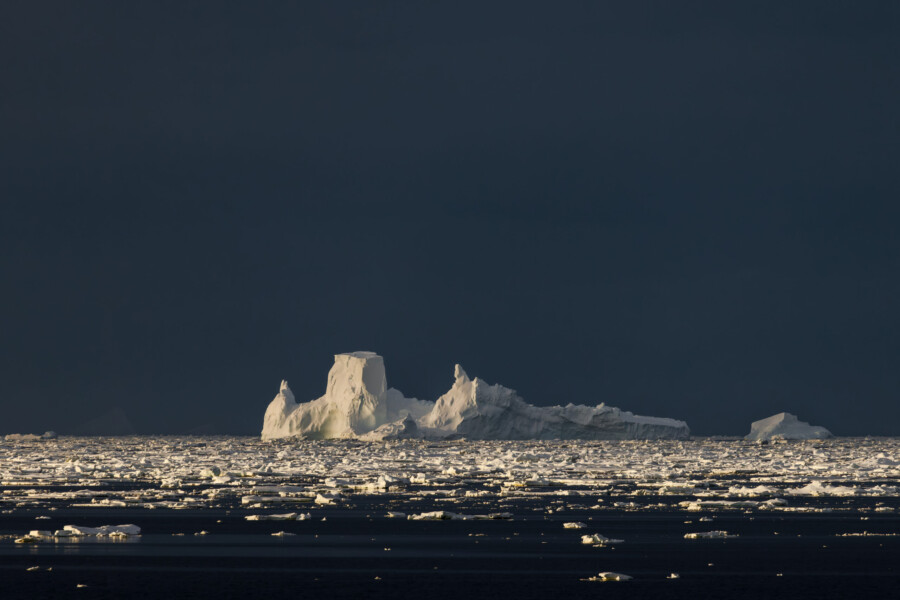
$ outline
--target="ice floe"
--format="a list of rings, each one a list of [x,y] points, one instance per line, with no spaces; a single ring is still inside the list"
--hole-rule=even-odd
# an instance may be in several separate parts
[[[133,437],[60,438],[49,445],[44,440],[0,441],[0,512],[33,511],[31,518],[51,516],[54,509],[105,510],[193,510],[207,508],[235,510],[242,521],[318,518],[325,512],[350,508],[364,498],[384,498],[377,513],[402,518],[442,511],[459,515],[492,515],[516,512],[519,500],[540,500],[545,515],[562,515],[578,506],[594,512],[679,510],[703,518],[718,512],[854,512],[861,515],[893,513],[900,493],[900,440],[893,438],[839,438],[760,445],[737,440],[579,441],[458,441],[399,440],[373,443],[350,440],[261,440],[257,438]],[[592,524],[582,515],[560,519],[558,527],[583,521]]]
[[[63,529],[54,531],[46,530],[32,530],[27,534],[15,540],[16,543],[33,543],[44,540],[50,541],[69,538],[94,537],[102,538],[106,537],[113,538],[121,538],[141,536],[141,528],[133,523],[123,525],[107,525],[95,527],[76,525],[65,525]]]
[[[600,534],[590,534],[581,536],[581,543],[584,544],[598,546],[605,546],[615,544],[624,543],[625,540],[608,538]]]
[[[633,579],[633,577],[625,574],[614,572],[601,572],[597,575],[584,580],[589,581],[609,582],[613,581],[628,581]]]
[[[498,513],[467,515],[441,510],[422,513],[408,516],[408,520],[434,520],[438,521],[449,520],[508,520],[512,519],[513,515],[507,512]]]
[[[312,518],[311,513],[301,513],[291,512],[293,513],[275,514],[260,514],[246,515],[244,520],[251,521],[283,521],[308,520]]]
[[[688,533],[684,535],[684,539],[723,539],[733,537],[738,537],[734,534],[730,534],[726,531],[722,530],[715,530],[713,531]]]

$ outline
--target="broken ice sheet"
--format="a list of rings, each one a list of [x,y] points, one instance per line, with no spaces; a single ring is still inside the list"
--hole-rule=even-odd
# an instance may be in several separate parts
[[[474,517],[514,511],[503,506],[504,501],[541,502],[545,514],[564,514],[578,505],[594,512],[681,510],[710,514],[717,511],[891,513],[900,494],[900,443],[896,438],[839,438],[809,442],[780,442],[762,446],[735,439],[703,439],[643,442],[609,441],[571,443],[563,441],[501,441],[489,442],[400,440],[391,442],[264,440],[236,437],[59,438],[50,446],[41,441],[0,442],[0,511],[31,510],[42,517],[64,508],[144,510],[238,509],[241,517],[252,515],[313,514],[320,510],[350,510],[359,498],[386,498],[392,503],[383,510],[414,516],[437,510]],[[846,499],[891,501],[888,505],[859,502],[847,504]]]

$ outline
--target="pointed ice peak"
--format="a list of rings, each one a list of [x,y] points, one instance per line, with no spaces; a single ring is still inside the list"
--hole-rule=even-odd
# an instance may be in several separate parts
[[[470,380],[462,366],[458,364],[455,365],[454,376],[457,384],[461,384],[469,382]]]
[[[274,400],[281,398],[285,400],[286,405],[291,405],[296,402],[293,394],[290,388],[289,388],[287,380],[282,380],[280,386],[279,391]]]

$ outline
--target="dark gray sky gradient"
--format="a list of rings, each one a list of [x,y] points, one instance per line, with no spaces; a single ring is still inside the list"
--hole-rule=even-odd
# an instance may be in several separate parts
[[[449,387],[455,361],[485,380],[507,384],[535,404],[606,402],[635,412],[686,419],[697,434],[744,434],[751,421],[785,409],[843,435],[900,435],[900,121],[900,6],[896,2],[598,3],[412,6],[353,3],[138,3],[4,2],[0,15],[0,433],[66,428],[119,405],[142,433],[179,432],[203,425],[222,432],[255,433],[280,380],[287,377],[299,400],[320,396],[333,353],[366,349],[384,355],[390,383],[409,395],[433,399]]]

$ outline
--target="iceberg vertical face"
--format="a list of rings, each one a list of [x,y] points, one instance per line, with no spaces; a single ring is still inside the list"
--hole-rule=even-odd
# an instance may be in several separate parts
[[[470,439],[589,439],[604,440],[627,439],[686,439],[690,434],[687,423],[671,419],[640,416],[601,404],[594,407],[578,405],[539,407],[528,404],[513,390],[498,384],[491,385],[478,378],[471,379],[459,364],[455,366],[453,387],[435,402],[406,398],[397,390],[387,388],[383,358],[372,352],[355,352],[337,355],[330,371],[325,395],[310,402],[297,404],[285,381],[265,412],[262,439],[296,436],[306,439],[353,438],[369,440],[416,438],[442,439],[464,437]]]
[[[806,422],[800,421],[795,415],[784,412],[752,423],[750,432],[744,439],[754,441],[765,441],[775,439],[795,440],[824,439],[833,437],[830,431],[820,426],[813,426]]]
[[[396,390],[387,388],[384,364],[381,356],[371,352],[354,352],[335,355],[335,363],[329,371],[325,395],[310,402],[298,404],[284,381],[278,395],[272,400],[265,414],[262,435],[263,439],[298,436],[308,439],[323,439],[362,436],[384,425],[410,416],[415,420],[430,410],[432,403],[406,398]],[[412,428],[399,428],[395,429],[411,436]]]
[[[355,433],[364,433],[374,429],[386,421],[386,409],[384,398],[387,389],[384,364],[381,356],[371,352],[356,352],[335,355],[335,362],[328,374],[328,382],[325,397],[333,401],[335,411],[346,418],[346,423],[342,423],[342,430],[351,430]]]

